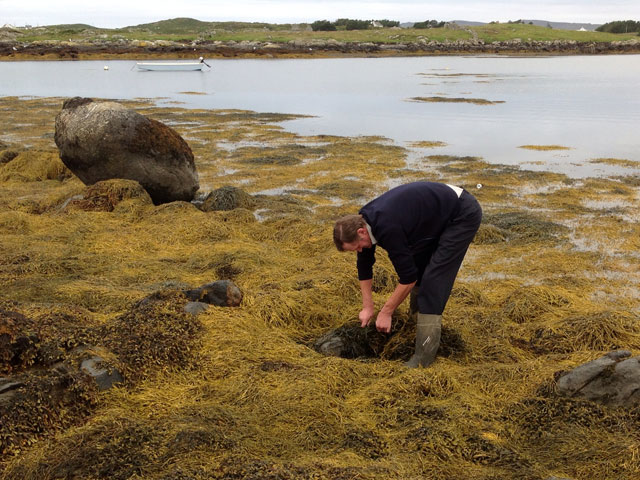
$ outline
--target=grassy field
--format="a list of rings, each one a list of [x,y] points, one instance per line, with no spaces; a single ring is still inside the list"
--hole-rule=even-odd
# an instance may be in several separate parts
[[[637,34],[615,34],[561,30],[523,24],[490,24],[482,26],[457,29],[447,28],[423,29],[395,29],[383,28],[364,30],[325,32],[313,32],[308,25],[224,22],[203,22],[192,19],[175,19],[165,21],[117,29],[102,29],[84,25],[60,25],[27,29],[19,29],[18,39],[25,42],[51,40],[64,41],[83,41],[99,39],[108,39],[190,41],[199,40],[281,42],[287,42],[295,40],[332,39],[343,42],[407,43],[425,39],[443,42],[445,41],[470,40],[475,36],[486,43],[519,39],[523,41],[549,41],[558,40],[582,42],[605,42],[620,41],[638,38]]]

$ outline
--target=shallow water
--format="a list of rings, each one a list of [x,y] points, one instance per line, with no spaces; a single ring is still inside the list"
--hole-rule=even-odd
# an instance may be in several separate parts
[[[638,174],[639,170],[604,164],[588,163],[592,159],[604,157],[638,161],[637,128],[640,118],[640,55],[517,58],[509,57],[416,57],[283,60],[209,60],[212,70],[201,72],[141,72],[134,69],[135,61],[86,61],[0,62],[0,96],[85,96],[120,99],[153,98],[160,105],[181,102],[187,107],[221,109],[247,109],[256,111],[307,114],[315,117],[284,122],[286,128],[301,134],[376,135],[387,137],[402,145],[417,141],[443,141],[448,146],[430,149],[414,149],[417,155],[439,154],[480,156],[493,163],[519,164],[529,169],[558,171],[575,177],[623,173]],[[411,102],[409,98],[434,96],[449,98],[478,98],[505,103],[491,105]],[[533,151],[517,148],[525,144],[566,146],[571,150]]]

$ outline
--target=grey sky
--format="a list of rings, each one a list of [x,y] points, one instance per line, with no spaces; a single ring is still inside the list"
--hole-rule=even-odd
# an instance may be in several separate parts
[[[179,17],[189,17],[204,21],[262,21],[272,23],[285,23],[308,22],[321,19],[334,20],[338,18],[383,19],[406,21],[420,21],[428,19],[446,20],[501,21],[528,19],[583,23],[605,23],[609,21],[629,19],[640,20],[640,0],[514,0],[450,0],[446,1],[402,0],[158,0],[111,0],[107,2],[88,2],[84,0],[0,0],[0,25],[43,25],[67,23],[85,23],[100,27],[120,27]]]

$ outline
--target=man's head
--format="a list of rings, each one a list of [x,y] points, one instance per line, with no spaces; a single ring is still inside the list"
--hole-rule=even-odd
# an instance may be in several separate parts
[[[356,251],[360,252],[363,248],[370,248],[372,244],[368,231],[366,227],[366,223],[362,215],[348,215],[337,220],[334,226],[334,232],[333,236],[335,245],[339,251]]]

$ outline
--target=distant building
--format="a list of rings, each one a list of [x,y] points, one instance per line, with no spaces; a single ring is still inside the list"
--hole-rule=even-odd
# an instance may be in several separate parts
[[[586,32],[587,30],[583,27],[581,27],[581,28],[576,31]]]
[[[383,25],[378,21],[372,21],[371,24],[374,28],[383,28]]]

